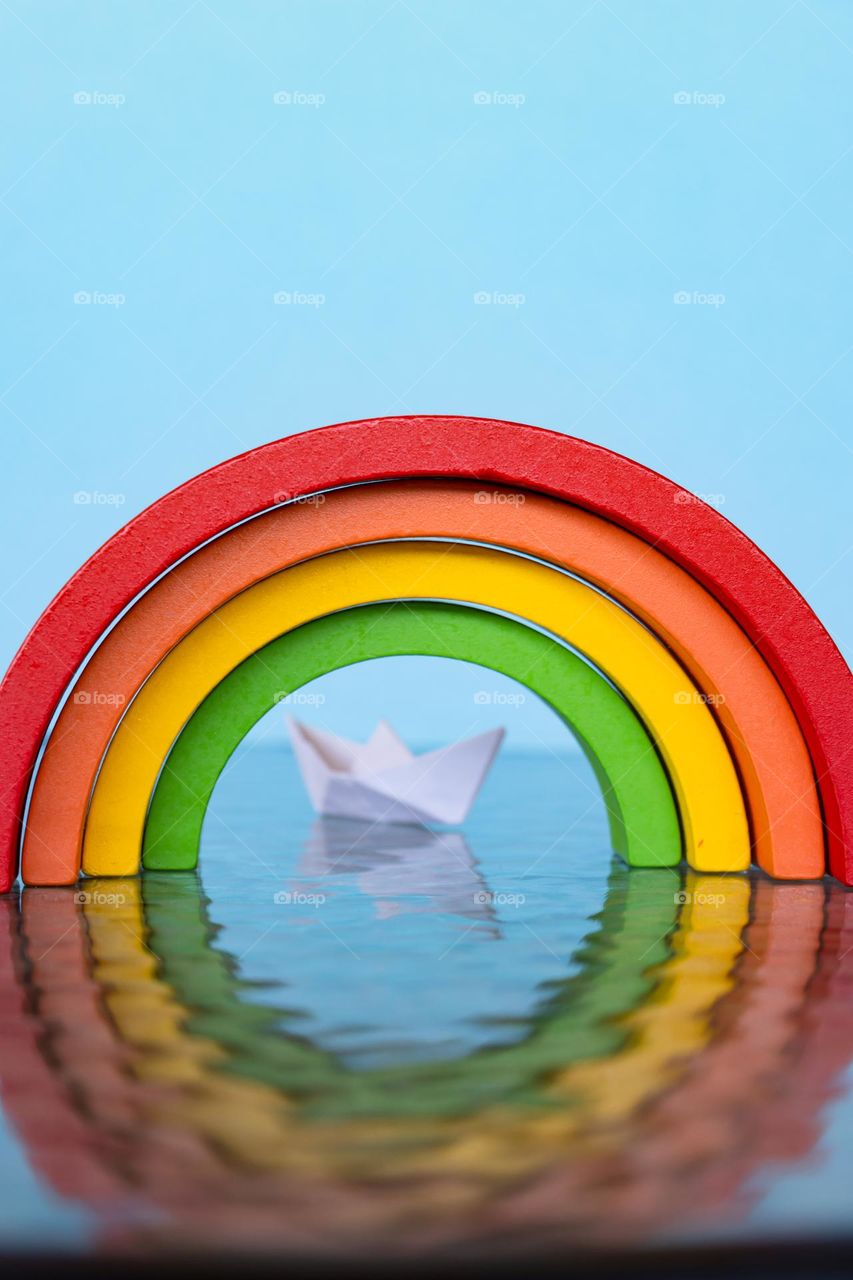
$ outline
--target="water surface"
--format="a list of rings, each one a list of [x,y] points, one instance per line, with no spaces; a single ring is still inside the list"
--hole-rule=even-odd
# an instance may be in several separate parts
[[[853,915],[850,894],[833,884],[775,884],[763,878],[629,870],[611,858],[602,803],[580,756],[501,756],[463,834],[317,820],[307,808],[291,759],[279,745],[238,752],[218,786],[207,821],[200,871],[86,882],[77,889],[29,890],[0,902],[2,985],[2,1229],[5,1248],[113,1251],[235,1247],[324,1256],[518,1246],[545,1240],[564,1248],[836,1235],[849,1228],[853,1166]]]

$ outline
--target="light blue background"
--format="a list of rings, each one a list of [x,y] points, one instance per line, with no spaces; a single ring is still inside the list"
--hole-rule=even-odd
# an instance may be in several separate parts
[[[4,111],[2,231],[9,263],[5,299],[13,318],[2,348],[2,417],[7,463],[1,531],[8,558],[0,615],[0,656],[5,664],[42,607],[82,560],[131,515],[192,474],[255,444],[333,421],[401,412],[451,412],[522,420],[580,435],[628,454],[714,501],[768,552],[803,591],[849,655],[853,636],[850,578],[851,386],[851,98],[853,7],[843,0],[539,1],[535,5],[447,0],[274,3],[78,3],[11,3],[0,8],[7,65],[0,86]],[[407,728],[428,739],[464,731],[480,676],[461,675],[413,711]],[[347,679],[336,726],[354,733],[369,729],[378,696],[393,716],[409,675]],[[512,731],[518,741],[562,735],[546,714]],[[475,305],[475,292],[524,295],[522,305]],[[275,305],[276,291],[324,296],[322,305]],[[124,296],[123,304],[74,304],[78,292]],[[724,303],[674,303],[677,292],[724,296]]]

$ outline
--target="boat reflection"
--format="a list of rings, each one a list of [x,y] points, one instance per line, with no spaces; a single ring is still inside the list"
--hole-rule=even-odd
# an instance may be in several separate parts
[[[853,1058],[853,898],[836,886],[686,874],[679,885],[671,873],[613,868],[607,894],[564,982],[549,985],[521,1040],[479,1049],[458,1060],[351,1071],[332,1054],[281,1028],[281,1010],[248,1000],[238,961],[218,946],[216,925],[194,873],[147,874],[142,880],[85,880],[78,889],[30,889],[1,901],[2,1104],[36,1174],[58,1195],[93,1210],[103,1250],[181,1245],[313,1253],[416,1253],[455,1246],[489,1248],[489,1241],[639,1244],[678,1233],[712,1231],[749,1213],[758,1171],[809,1156],[821,1137],[820,1114]],[[373,848],[320,826],[305,848],[296,879],[313,883],[345,860],[364,891],[379,904],[407,889],[422,908],[471,914],[471,898],[488,892],[464,841],[432,844],[390,836]],[[491,907],[476,919],[496,929]]]
[[[299,863],[298,875],[306,881],[333,874],[346,874],[354,878],[360,891],[372,899],[377,920],[404,913],[448,913],[489,925],[492,936],[499,936],[492,897],[463,835],[457,831],[437,831],[415,824],[388,824],[337,818],[320,818],[314,823]],[[301,885],[293,884],[293,891],[299,891]]]

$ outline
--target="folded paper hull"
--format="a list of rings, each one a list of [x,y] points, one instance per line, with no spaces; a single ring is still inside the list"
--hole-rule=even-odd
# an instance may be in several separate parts
[[[288,728],[296,757],[312,806],[322,815],[380,823],[459,824],[467,816],[503,738],[503,729],[492,730],[473,738],[415,756],[385,722],[381,722],[367,744],[354,743],[289,719]]]

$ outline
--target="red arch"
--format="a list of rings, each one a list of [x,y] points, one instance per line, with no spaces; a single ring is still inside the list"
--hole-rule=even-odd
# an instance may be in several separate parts
[[[693,574],[732,612],[769,664],[788,695],[809,744],[823,806],[831,873],[853,885],[853,676],[826,630],[787,578],[742,532],[706,504],[690,499],[674,483],[635,462],[589,442],[531,426],[488,419],[408,416],[338,424],[266,444],[210,469],[159,499],[108,540],[61,589],[28,635],[0,685],[0,739],[4,748],[0,774],[0,893],[8,890],[16,874],[20,820],[31,771],[50,718],[79,665],[121,609],[180,557],[237,522],[288,499],[342,485],[408,476],[464,477],[535,489],[601,514],[652,543]]]

